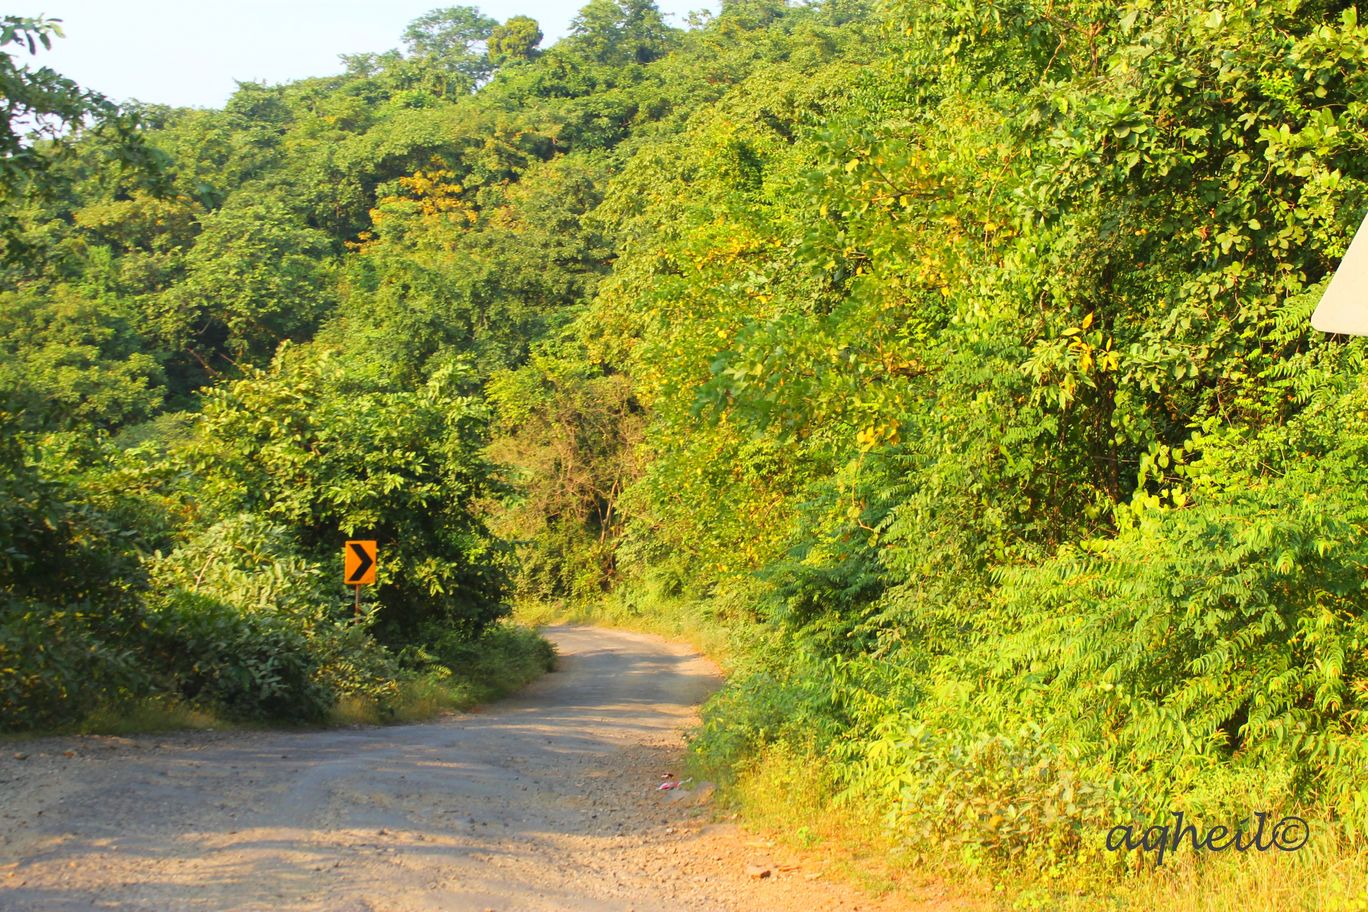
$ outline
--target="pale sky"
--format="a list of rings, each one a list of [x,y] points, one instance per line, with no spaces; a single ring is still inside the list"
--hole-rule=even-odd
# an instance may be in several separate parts
[[[545,36],[543,48],[564,35],[583,1],[572,0],[316,0],[10,0],[4,14],[62,19],[66,38],[55,40],[53,50],[29,58],[25,49],[20,56],[32,64],[45,65],[119,102],[129,99],[182,106],[220,107],[235,89],[235,80],[274,83],[341,72],[338,54],[385,51],[400,46],[403,27],[432,8],[476,4],[485,14],[501,21],[520,13],[537,19]],[[690,9],[717,9],[717,0],[656,0],[670,23],[679,26]]]

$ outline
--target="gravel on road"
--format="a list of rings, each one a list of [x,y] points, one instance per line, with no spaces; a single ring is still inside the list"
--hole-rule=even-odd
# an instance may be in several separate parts
[[[9,742],[0,753],[0,908],[9,912],[231,912],[652,912],[668,910],[805,911],[909,909],[906,902],[871,897],[825,875],[821,858],[809,852],[799,858],[714,817],[707,786],[660,790],[677,775],[687,729],[697,721],[697,705],[721,684],[717,667],[688,647],[647,635],[587,627],[554,627],[544,631],[561,653],[560,667],[516,696],[476,711],[424,724],[309,731],[191,732],[130,737],[83,736]],[[943,908],[937,897],[914,908]]]

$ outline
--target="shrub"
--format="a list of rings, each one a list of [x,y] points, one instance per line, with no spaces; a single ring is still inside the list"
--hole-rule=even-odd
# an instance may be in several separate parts
[[[933,732],[921,724],[912,724],[897,749],[904,767],[895,781],[905,782],[888,820],[897,838],[924,856],[953,846],[970,866],[1003,867],[1060,876],[1080,870],[1080,861],[1097,871],[1116,865],[1120,856],[1106,853],[1098,836],[1127,818],[1115,779],[1099,782],[1079,772],[1058,748],[1044,740],[1039,729],[1028,726],[1012,735]]]
[[[93,628],[90,610],[77,607],[62,610],[31,599],[0,597],[0,731],[13,731],[65,725],[78,721],[99,704],[144,692],[151,684],[146,674],[136,663],[134,653],[128,646],[113,647]]]
[[[457,631],[432,631],[430,653],[459,680],[469,686],[471,699],[476,702],[491,699],[513,691],[555,667],[555,650],[552,644],[530,629],[509,624],[500,624],[489,628],[476,639],[468,640]]]
[[[147,633],[147,658],[166,678],[167,689],[192,703],[211,707],[229,718],[243,720],[280,720],[305,722],[321,720],[335,699],[332,690],[318,681],[318,658],[311,652],[307,637],[296,627],[276,616],[244,614],[214,598],[177,590],[165,593],[151,616],[151,627]]]

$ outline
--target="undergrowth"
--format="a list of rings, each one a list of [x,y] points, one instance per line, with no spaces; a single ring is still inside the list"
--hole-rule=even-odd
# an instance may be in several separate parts
[[[155,695],[98,705],[80,720],[2,736],[7,740],[62,734],[126,735],[183,730],[237,730],[294,725],[318,726],[407,723],[432,719],[450,712],[464,711],[515,692],[556,667],[555,646],[526,627],[509,623],[492,626],[473,642],[453,636],[438,639],[430,648],[409,650],[400,656],[392,677],[381,686],[341,695],[327,705],[320,717],[306,720],[247,718],[224,711],[220,706]]]
[[[612,598],[592,604],[523,604],[516,612],[521,621],[591,623],[685,639],[726,662],[732,677],[704,708],[704,725],[691,736],[688,775],[718,783],[719,809],[738,812],[751,826],[793,847],[819,852],[832,872],[875,894],[896,891],[900,897],[954,896],[959,908],[1128,912],[1164,907],[1221,912],[1241,910],[1344,912],[1368,909],[1368,854],[1351,836],[1326,824],[1315,808],[1278,808],[1281,813],[1299,812],[1311,822],[1311,842],[1299,852],[1175,853],[1156,868],[1153,853],[1112,853],[1104,847],[1109,826],[1129,820],[1116,785],[1089,780],[1034,730],[961,740],[943,731],[935,734],[899,713],[872,728],[853,727],[840,713],[872,712],[910,698],[893,684],[897,669],[845,668],[827,663],[805,664],[768,648],[763,629],[706,600],[652,596],[625,588]],[[1257,809],[1271,798],[1263,780],[1231,778],[1224,800]],[[1233,823],[1210,817],[1201,824]]]

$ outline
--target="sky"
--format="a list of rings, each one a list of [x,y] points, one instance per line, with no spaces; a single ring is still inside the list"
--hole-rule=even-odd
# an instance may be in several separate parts
[[[41,51],[29,62],[47,66],[117,101],[135,100],[179,106],[221,107],[235,89],[237,81],[281,82],[341,72],[338,54],[385,51],[400,46],[404,26],[424,13],[442,6],[473,5],[500,21],[519,14],[537,18],[545,35],[544,48],[566,33],[583,0],[315,0],[10,0],[4,14],[61,19],[66,38],[55,40],[52,52]],[[715,0],[656,0],[670,23],[681,26],[688,10],[718,8]]]

